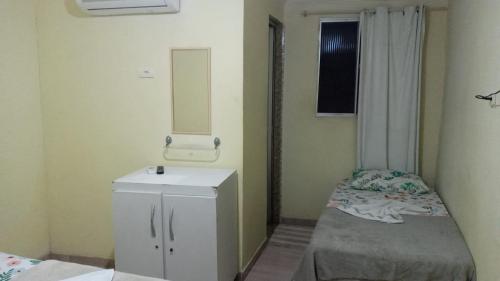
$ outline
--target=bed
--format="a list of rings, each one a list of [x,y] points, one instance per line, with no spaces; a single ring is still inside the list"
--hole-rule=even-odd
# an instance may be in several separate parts
[[[352,180],[347,180],[340,185],[332,195],[327,207],[320,217],[300,265],[294,276],[293,281],[428,281],[432,280],[469,281],[476,281],[475,269],[472,257],[459,229],[451,216],[447,212],[438,195],[434,192],[411,193],[391,190],[377,190],[377,184],[371,186],[376,190],[364,189],[359,190],[352,186]],[[366,205],[376,205],[378,209],[367,212]],[[367,200],[366,196],[376,196],[378,201]]]
[[[72,263],[64,262],[53,260],[42,261],[34,259],[25,258],[0,252],[0,281],[57,281],[78,276],[85,274],[102,270],[100,268]],[[113,281],[166,281],[159,279],[140,276],[119,272],[115,272],[113,279]]]

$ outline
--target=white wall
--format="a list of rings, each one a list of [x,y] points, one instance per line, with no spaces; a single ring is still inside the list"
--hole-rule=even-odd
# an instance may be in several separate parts
[[[443,10],[431,11],[427,12],[426,25],[426,31],[422,70],[423,74],[422,79],[420,133],[420,173],[425,182],[431,187],[435,187],[436,181],[439,143],[441,126],[442,106],[445,85],[447,42],[447,11]]]
[[[193,142],[210,144],[216,135],[222,139],[220,160],[212,166],[237,168],[240,176],[239,187],[240,227],[240,264],[246,265],[266,236],[266,185],[267,55],[269,14],[282,19],[284,1],[183,0],[181,13],[171,15],[143,15],[111,17],[89,17],[81,14],[72,0],[59,1],[41,0],[38,15],[40,39],[40,59],[50,206],[52,251],[61,254],[109,258],[113,256],[113,245],[111,223],[111,191],[110,184],[113,179],[140,167],[153,164],[196,165],[200,164],[166,162],[161,158],[165,135],[171,134],[171,116],[169,47],[212,47],[212,137],[173,136],[175,143]],[[156,79],[138,79],[135,71],[144,66],[154,68]],[[245,85],[243,85],[243,71],[245,71]]]
[[[334,187],[343,179],[349,177],[355,166],[356,148],[356,117],[339,117],[315,118],[318,51],[319,16],[303,17],[302,13],[306,10],[310,12],[358,12],[363,9],[384,5],[396,7],[419,3],[416,1],[332,0],[334,1],[289,1],[285,8],[286,44],[285,90],[283,114],[283,182],[282,189],[283,197],[282,216],[294,218],[317,219]],[[445,59],[446,25],[446,11],[433,11],[428,14],[428,34],[424,52],[422,139],[422,170],[424,179],[433,186],[438,142]],[[427,3],[432,7],[446,6],[446,1],[434,1]]]
[[[46,192],[43,153],[42,118],[40,102],[37,54],[37,38],[35,20],[35,10],[36,0],[2,0],[0,4],[0,182],[0,251],[32,257],[41,257],[49,253],[49,246],[48,217],[46,207],[47,196]]]
[[[449,37],[448,68],[444,105],[441,143],[439,152],[438,189],[449,209],[459,225],[472,252],[478,272],[478,281],[497,281],[500,275],[500,211],[498,207],[500,200],[500,109],[491,109],[487,102],[476,100],[473,95],[497,91],[500,87],[500,26],[498,20],[498,12],[500,8],[500,2],[495,0],[455,0],[450,2],[449,13]]]
[[[151,164],[196,165],[201,164],[165,162],[162,157],[165,136],[171,134],[170,47],[212,47],[212,91],[213,135],[209,137],[173,136],[177,145],[189,142],[210,145],[216,135],[222,140],[220,161],[209,166],[237,168],[240,176],[240,204],[242,203],[243,129],[243,1],[227,0],[183,0],[181,14],[135,15],[108,17],[88,17],[81,14],[72,0],[59,1],[40,0],[38,13],[40,72],[48,179],[51,245],[52,253],[107,258],[113,257],[111,202],[111,180],[137,169]],[[136,75],[137,70],[144,66],[154,68],[156,79],[139,79]],[[240,221],[244,215],[240,207]],[[247,230],[240,229],[242,235]]]
[[[267,144],[268,90],[268,71],[269,19],[270,15],[281,20],[283,16],[284,3],[280,0],[245,0],[244,41],[244,137],[243,141],[244,147],[244,168],[243,211],[246,215],[243,222],[245,231],[243,235],[245,242],[243,246],[245,254],[243,261],[249,261],[266,239],[267,181]]]

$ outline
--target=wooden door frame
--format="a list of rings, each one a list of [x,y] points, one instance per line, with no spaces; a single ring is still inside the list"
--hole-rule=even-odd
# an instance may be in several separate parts
[[[269,23],[269,27],[274,29],[274,54],[272,90],[272,96],[269,97],[269,114],[268,118],[271,118],[270,125],[267,132],[271,135],[268,142],[268,231],[268,235],[271,235],[275,227],[280,223],[281,211],[281,179],[282,149],[282,113],[283,93],[284,71],[284,28],[282,23],[274,17],[270,16]]]

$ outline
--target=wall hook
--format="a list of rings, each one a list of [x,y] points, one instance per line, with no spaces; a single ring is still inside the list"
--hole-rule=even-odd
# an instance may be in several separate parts
[[[171,136],[167,136],[165,140],[166,146],[167,147],[171,144],[172,144],[173,141]]]
[[[219,137],[217,137],[214,139],[214,144],[216,150],[221,144],[221,141]]]
[[[477,95],[474,97],[480,100],[486,100],[490,102],[490,106],[493,108],[499,107],[500,105],[498,105],[496,99],[496,95],[500,94],[500,90],[498,91],[497,91],[488,95]]]

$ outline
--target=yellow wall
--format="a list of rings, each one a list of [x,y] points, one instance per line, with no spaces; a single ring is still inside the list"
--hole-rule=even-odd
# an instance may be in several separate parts
[[[337,1],[320,1],[311,4],[299,1],[293,1],[287,4],[285,9],[286,45],[285,89],[283,115],[283,182],[282,189],[283,197],[282,216],[292,218],[317,219],[325,205],[327,199],[338,182],[349,176],[355,166],[356,146],[356,117],[335,117],[315,118],[317,77],[319,16],[302,17],[303,10],[314,12],[322,11],[353,12],[382,5],[396,6],[416,4],[417,1],[407,1],[339,0]],[[434,178],[438,143],[441,102],[443,90],[444,64],[446,25],[446,11],[433,11],[428,14],[428,33],[425,49],[424,68],[423,111],[425,115],[422,120],[422,168],[424,179],[432,184]],[[428,4],[433,7],[446,5],[446,1],[433,1]]]
[[[437,162],[441,122],[442,108],[442,104],[444,93],[444,89],[446,69],[446,64],[447,42],[446,38],[447,30],[447,11],[432,10],[427,12],[426,25],[427,27],[425,39],[424,58],[422,68],[423,73],[422,80],[421,111],[420,152],[420,173],[425,182],[431,187],[435,187],[435,182],[437,170]]]
[[[500,200],[500,109],[489,108],[488,102],[476,100],[473,96],[479,93],[489,93],[499,89],[500,65],[500,33],[497,13],[500,9],[500,2],[495,0],[479,0],[475,1],[453,0],[450,4],[449,13],[448,54],[447,75],[439,158],[438,190],[461,229],[474,257],[478,272],[478,281],[497,281],[499,276],[500,252],[500,212],[498,208]]]
[[[245,266],[266,238],[267,185],[267,129],[268,89],[268,44],[269,16],[270,14],[279,19],[283,18],[283,1],[277,0],[245,0],[244,39],[244,158],[244,168],[243,211],[245,215],[243,221],[244,252],[243,261]]]
[[[113,256],[111,204],[111,180],[144,166],[153,164],[196,165],[189,163],[166,163],[162,157],[165,136],[171,133],[170,64],[169,47],[212,47],[212,90],[213,136],[173,136],[174,142],[180,145],[189,142],[211,145],[214,135],[222,139],[220,160],[212,166],[237,168],[242,176],[243,139],[243,1],[227,0],[183,0],[181,13],[169,15],[146,15],[103,17],[87,17],[79,13],[71,0],[60,1],[40,0],[38,14],[40,71],[49,193],[51,248],[53,253],[108,258]],[[156,73],[156,79],[138,79],[135,72],[142,67],[152,67]]]
[[[46,208],[46,194],[43,155],[43,144],[37,56],[37,41],[35,19],[35,1],[29,0],[2,0],[0,4],[0,124],[1,131],[0,147],[0,251],[32,257],[41,257],[49,253],[49,246],[48,218]]]

